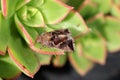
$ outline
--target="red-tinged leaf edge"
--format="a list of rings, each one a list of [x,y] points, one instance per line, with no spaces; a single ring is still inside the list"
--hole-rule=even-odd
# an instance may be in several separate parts
[[[67,55],[66,54],[61,56],[60,55],[56,56],[54,56],[56,57],[52,59],[53,65],[53,66],[57,68],[58,67],[59,68],[64,66],[67,61]],[[60,58],[61,58],[63,59],[61,60],[65,60],[61,62],[63,63],[60,62],[61,59]]]
[[[85,7],[88,3],[91,3],[91,0],[83,0],[85,1],[81,4],[83,5],[79,5],[81,6],[78,8],[78,12],[79,11]]]
[[[103,17],[101,18],[105,18],[104,14],[103,13],[99,13],[97,14],[91,18],[87,20],[86,19],[86,23],[92,22],[93,21],[97,19]]]
[[[5,55],[7,53],[0,51],[0,55]]]
[[[27,41],[28,45],[34,45],[34,41],[32,39],[29,34],[24,27],[24,26],[17,18],[16,19],[17,15],[15,15],[15,20],[16,18],[15,22],[17,25],[17,26],[20,30],[21,31],[24,33],[23,35],[25,39],[26,41],[27,39],[26,43]]]
[[[96,63],[98,63],[102,65],[105,65],[107,56],[107,45],[106,41],[100,33],[96,31],[96,32],[101,39],[102,39],[104,52],[104,59],[103,59],[100,61],[98,61],[88,56],[85,56],[86,58]]]
[[[11,58],[17,65],[19,67],[30,77],[33,78],[34,76],[40,68],[40,66],[38,67],[34,73],[30,73],[25,67],[25,66],[20,64],[18,60],[17,62],[17,60],[13,55],[11,50],[10,49],[9,47],[8,49],[8,53]]]
[[[26,40],[26,41],[31,49],[36,52],[42,54],[48,54],[55,55],[53,54],[57,55],[55,54],[60,55],[64,54],[64,51],[60,50],[62,51],[52,52],[48,52],[35,47],[35,44],[33,43],[35,43],[27,31],[24,27],[24,26],[19,20],[15,20],[17,25],[17,26],[20,30],[21,31],[24,33],[23,35]],[[15,17],[16,19],[16,14]]]
[[[91,29],[87,27],[87,25],[82,17],[79,13],[80,12],[75,11],[77,10],[72,10],[72,12],[76,14],[77,16],[78,14],[78,16],[81,20],[82,22],[85,26],[85,31],[78,35],[74,37],[75,40],[84,35],[91,31]]]
[[[67,10],[66,15],[65,13],[62,17],[55,21],[48,24],[56,24],[60,22],[70,13],[73,8],[73,7],[70,6],[66,4],[60,0],[53,0],[55,1],[61,5],[62,5],[67,8],[68,8],[68,12]]]
[[[105,16],[105,19],[111,19],[116,21],[120,21],[120,19],[117,18],[112,16]],[[120,51],[120,48],[113,50],[109,50],[110,53],[115,53],[119,51]]]
[[[19,6],[18,7],[18,3],[17,5],[16,10],[20,9],[20,8],[31,1],[32,0],[23,0],[26,2],[24,3]]]
[[[1,0],[1,3],[2,13],[5,18],[7,15],[7,0]]]
[[[90,31],[90,28],[87,27],[87,25],[82,17],[79,13],[80,12],[75,11],[77,10],[72,10],[72,12],[76,14],[77,16],[78,14],[78,16],[81,20],[84,25],[85,25],[86,31],[83,33],[86,33]]]
[[[76,70],[81,76],[85,76],[87,73],[88,72],[95,66],[93,64],[89,65],[89,67],[85,72],[77,66],[77,64],[73,59],[71,56],[72,55],[69,55],[69,59],[71,64],[74,65],[74,66]]]
[[[62,51],[54,52],[48,52],[35,47],[34,45],[29,47],[34,51],[38,53],[43,54],[56,55],[63,55],[64,53],[64,51],[60,50]]]

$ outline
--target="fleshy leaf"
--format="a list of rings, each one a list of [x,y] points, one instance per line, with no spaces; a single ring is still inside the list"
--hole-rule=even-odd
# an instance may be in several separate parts
[[[40,6],[43,5],[45,1],[43,0],[33,0],[31,1],[26,5],[38,8],[42,7]]]
[[[102,13],[96,15],[90,19],[86,21],[87,25],[93,30],[97,30],[103,34],[105,34],[104,30],[104,26],[105,22],[104,14],[100,14]]]
[[[35,51],[34,53],[27,45],[23,39],[22,41],[22,39],[18,33],[16,31],[15,27],[12,27],[11,25],[11,35],[12,35],[9,40],[8,51],[9,54],[11,58],[14,62],[19,67],[21,71],[30,77],[33,77],[35,73],[39,70],[40,65],[38,60],[35,55]]]
[[[93,2],[97,5],[98,11],[99,12],[105,13],[105,14],[109,12],[111,8],[112,4],[112,0],[92,0],[92,2]]]
[[[60,55],[54,56],[53,61],[53,65],[56,67],[60,67],[64,66],[67,60],[67,55],[66,54],[64,55]]]
[[[9,32],[10,23],[8,19],[4,19],[4,16],[3,18],[2,14],[0,10],[0,54],[5,54],[6,52],[7,45],[9,34],[10,30]]]
[[[107,41],[108,50],[111,52],[114,52],[120,50],[120,20],[113,17],[107,17],[106,19],[106,23],[104,27],[104,30],[105,34],[103,34],[105,37]]]
[[[36,54],[36,56],[38,59],[41,65],[49,65],[51,61],[52,55],[48,55],[47,53],[47,55],[43,54]]]
[[[43,45],[39,43],[37,43],[33,46],[31,46],[31,48],[32,50],[38,52],[36,53],[44,54],[55,55],[53,54],[57,55],[61,55],[65,53],[64,52],[63,50],[52,47],[48,47]]]
[[[38,53],[45,54],[64,54],[64,51],[61,50],[56,48],[53,48],[45,46],[43,47],[45,48],[41,48],[44,46],[42,45],[39,43],[35,43],[36,40],[39,35],[38,33],[40,32],[37,32],[41,29],[37,29],[37,30],[33,28],[28,27],[22,24],[18,18],[16,14],[15,17],[14,16],[15,20],[16,26],[19,32],[25,40],[29,46],[32,50]]]
[[[82,51],[85,57],[88,58],[88,59],[101,64],[105,64],[106,56],[106,47],[105,42],[102,36],[98,33],[96,32],[98,31],[94,31],[94,33],[92,32],[87,35],[83,36],[85,37],[80,38],[81,42],[82,48],[83,51]]]
[[[1,80],[1,78],[7,79],[11,79],[12,80],[12,78],[14,78],[19,75],[20,75],[21,72],[17,67],[12,61],[8,55],[7,53],[5,56],[0,56],[0,78],[1,76],[0,80]]]
[[[12,16],[14,14],[17,2],[19,1],[17,0],[11,0],[13,1],[7,0],[1,0],[1,7],[2,5],[1,9],[2,7],[2,12],[3,16],[8,18]],[[11,6],[11,4],[12,4],[12,5]]]
[[[44,17],[46,24],[54,24],[59,22],[63,20],[73,8],[65,4],[59,0],[46,0],[42,6],[40,7],[40,11],[41,11]]]
[[[84,0],[83,4],[80,6],[78,10],[79,12],[85,20],[86,20],[92,17],[96,14],[97,14],[97,6],[92,3],[91,0]]]
[[[119,18],[120,20],[120,11],[119,7],[113,4],[111,11],[111,14],[117,18]]]
[[[93,63],[89,60],[84,57],[84,55],[80,55],[79,51],[76,50],[74,53],[70,53],[69,56],[69,60],[71,64],[78,73],[83,76],[86,75],[89,70],[93,67]],[[80,50],[82,50],[81,47]],[[76,43],[76,45],[77,45],[77,44]]]
[[[32,0],[18,0],[17,7],[16,5],[16,10],[20,9],[21,8],[31,1]]]
[[[100,16],[96,18],[97,19],[92,20],[89,22],[88,23],[89,26],[93,29],[95,29],[99,31],[105,39],[107,43],[108,50],[111,52],[115,52],[119,50],[120,48],[119,41],[120,39],[119,34],[120,28],[119,30],[120,26],[119,22],[120,24],[119,20],[114,17],[108,17],[104,18],[104,16]],[[115,25],[116,28],[114,28]]]
[[[86,0],[67,0],[66,3],[71,6],[73,6],[75,10],[79,8],[78,7]],[[63,0],[63,1],[64,1],[65,0]]]
[[[55,25],[47,25],[50,27],[54,29],[67,29],[65,28],[69,29],[72,34],[72,36],[76,37],[77,36],[81,34],[83,34],[89,31],[89,29],[82,18],[79,14],[78,12],[72,11],[73,12],[69,12],[71,13],[61,22]]]
[[[17,14],[21,21],[22,22],[26,25],[30,27],[41,27],[45,26],[45,25],[42,14],[41,13],[39,10],[33,7],[29,6],[26,6],[22,7],[22,8],[18,10]]]

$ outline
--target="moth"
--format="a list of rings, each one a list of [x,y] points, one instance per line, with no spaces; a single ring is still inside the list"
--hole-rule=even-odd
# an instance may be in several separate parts
[[[71,52],[72,51],[73,53],[74,49],[74,41],[69,30],[67,29],[60,29],[62,30],[57,30],[50,32],[43,33],[37,37],[36,42],[39,43],[40,43],[45,46],[52,47],[53,47],[64,50],[66,52]]]

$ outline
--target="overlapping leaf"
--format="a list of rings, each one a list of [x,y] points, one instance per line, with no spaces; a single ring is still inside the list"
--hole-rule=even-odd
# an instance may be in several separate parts
[[[92,32],[87,35],[86,34],[86,38],[83,38],[83,43],[82,41],[83,45],[85,42],[85,51],[84,49],[86,56],[87,57],[91,59],[89,60],[92,60],[101,64],[105,64],[106,56],[106,52],[107,54],[106,49],[106,45],[107,47],[106,42],[104,38],[105,35],[104,36],[100,34],[102,33],[105,34],[105,32],[104,31],[104,26],[105,22],[103,14],[99,14],[95,16],[91,19],[91,20],[87,22],[88,26],[91,28]]]
[[[45,23],[48,24],[54,24],[59,22],[63,20],[69,13],[73,8],[69,6],[58,0],[46,0],[43,5],[39,8],[42,13],[45,20]]]
[[[78,12],[72,11],[63,21],[55,25],[47,25],[50,27],[54,29],[64,29],[68,28],[70,31],[73,37],[74,36],[75,37],[84,33],[86,33],[90,30],[89,29],[86,25],[84,21],[81,16],[80,16]]]
[[[70,53],[69,56],[69,60],[72,65],[79,74],[83,76],[93,67],[93,63],[89,60],[84,57],[84,55],[81,55],[82,49],[80,46],[77,46],[78,45],[80,44],[76,44],[76,46],[77,48],[75,52],[74,53]]]
[[[19,0],[16,6],[16,10],[18,10],[24,6],[32,0]]]
[[[40,65],[49,65],[51,61],[52,57],[52,55],[47,55],[49,54],[45,55],[47,54],[39,54],[37,53],[35,54],[39,61]]]
[[[18,0],[12,0],[14,1],[6,0],[1,0],[1,3],[2,13],[4,17],[9,18],[10,17],[15,13],[16,9],[15,10]],[[12,5],[11,6],[11,4],[12,4]]]
[[[97,4],[97,8],[98,12],[100,12],[101,14],[101,12],[105,14],[109,12],[111,8],[112,4],[112,0],[90,0],[95,3],[96,6]]]
[[[86,20],[92,17],[96,14],[97,14],[98,10],[97,12],[97,6],[93,4],[90,0],[84,0],[84,1],[81,6],[80,6],[78,10],[79,12],[85,20]]]
[[[56,67],[60,67],[64,66],[67,60],[67,55],[66,54],[64,55],[58,56],[54,56],[53,61],[53,65]]]
[[[120,31],[120,23],[119,19],[117,19],[113,17],[108,17],[107,16],[106,21],[104,28],[105,34],[102,34],[106,36],[105,39],[106,37],[108,49],[110,52],[114,52],[120,50],[120,44],[119,46],[120,42],[119,44],[120,40],[120,35],[119,37]]]
[[[63,1],[69,5],[74,7],[75,11],[76,10],[80,7],[78,6],[82,6],[80,5],[86,0],[61,0]]]
[[[27,45],[23,39],[22,41],[22,39],[18,33],[19,32],[14,32],[16,31],[15,26],[11,26],[11,35],[12,35],[9,40],[8,51],[9,54],[11,58],[14,62],[15,63],[16,63],[18,67],[19,67],[21,71],[25,73],[27,75],[31,77],[33,77],[35,73],[39,70],[40,65],[38,60],[35,55],[35,52],[30,49]]]
[[[2,14],[0,10],[0,54],[5,54],[6,52],[7,45],[10,31],[9,28],[10,30],[9,26],[10,28],[10,21],[8,19],[4,19],[4,16],[3,18]]]
[[[36,32],[36,29],[32,28],[30,28],[21,23],[18,18],[16,14],[15,16],[15,22],[17,26],[16,26],[20,33],[27,43],[31,49],[35,51],[36,52],[43,54],[64,54],[64,52],[62,50],[54,48],[49,48],[51,47],[44,46],[44,49],[43,47],[42,49],[43,45],[39,43],[35,43],[36,40],[39,35],[37,31],[39,31],[38,28]]]
[[[18,10],[17,14],[19,18],[21,21],[22,22],[29,27],[40,27],[43,26],[41,27],[45,26],[44,20],[42,15],[40,11],[37,9],[33,7],[29,6],[26,6],[22,7],[22,8]]]
[[[85,36],[79,39],[81,40],[80,43],[81,41],[83,55],[90,60],[94,62],[97,62],[101,64],[105,64],[106,56],[106,47],[104,39],[102,38],[100,34],[94,31],[94,33],[92,32]]]
[[[98,16],[89,22],[88,23],[88,24],[91,28],[99,31],[105,39],[107,43],[106,42],[109,51],[111,52],[118,51],[120,47],[119,44],[119,40],[118,42],[119,38],[119,30],[120,26],[119,23],[119,19],[117,19],[114,17],[108,17],[104,18],[103,14],[102,16],[98,15]],[[115,25],[115,29],[114,27]]]
[[[0,77],[1,77],[0,79],[3,80],[1,78],[8,79],[10,79],[14,78],[20,74],[21,72],[13,62],[8,55],[7,53],[5,56],[0,56]]]
[[[43,5],[44,5],[45,0],[32,0],[26,5],[34,7],[39,8]]]

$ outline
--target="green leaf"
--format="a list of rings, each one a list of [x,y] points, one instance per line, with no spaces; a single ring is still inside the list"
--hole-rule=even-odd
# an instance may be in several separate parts
[[[35,52],[30,49],[25,42],[16,31],[15,27],[13,26],[11,26],[11,35],[12,35],[10,39],[9,40],[8,51],[11,58],[14,62],[19,67],[21,71],[30,77],[33,77],[35,73],[39,70],[40,65],[38,60],[35,55]]]
[[[14,19],[15,19],[15,23],[18,30],[19,32],[25,40],[29,45],[33,45],[34,43],[36,41],[34,40],[35,36],[39,35],[37,34],[37,32],[33,29],[29,27],[26,26],[20,22],[19,18],[17,17],[17,15],[15,14]],[[33,34],[31,34],[31,37],[30,35],[29,32],[33,32]],[[28,29],[28,31],[25,29],[26,28]],[[29,30],[30,30],[30,31]],[[29,32],[28,31],[29,31]]]
[[[56,55],[60,55],[64,54],[64,51],[60,49],[52,47],[45,46],[39,43],[35,43],[35,45],[30,47],[32,48],[31,49],[37,52],[38,53],[43,54]]]
[[[38,31],[42,29],[37,29],[28,27],[22,24],[18,18],[16,14],[14,18],[15,20],[16,26],[19,32],[25,40],[29,46],[32,50],[38,53],[45,54],[64,54],[64,51],[63,51],[59,49],[45,46],[43,47],[44,46],[39,43],[37,43],[35,42],[37,38],[39,35],[38,33],[40,32]]]
[[[97,30],[101,32],[103,35],[104,33],[104,27],[105,21],[104,14],[100,14],[102,13],[98,14],[93,17],[89,20],[88,19],[87,24],[91,29],[92,30]]]
[[[45,1],[43,0],[33,0],[31,1],[26,5],[34,7],[39,8],[43,5]]]
[[[21,72],[17,67],[12,61],[8,55],[7,53],[5,56],[0,56],[0,78],[1,76],[0,80],[3,80],[1,78],[7,79],[11,79],[16,77],[16,76],[20,75]]]
[[[107,17],[106,20],[105,27],[104,25],[104,30],[105,34],[102,34],[106,36],[105,37],[107,41],[108,50],[111,52],[115,52],[119,50],[120,50],[120,23],[119,19],[117,19],[113,17]]]
[[[20,9],[21,8],[31,1],[32,0],[18,0],[17,7],[16,5],[16,10]]]
[[[66,3],[71,6],[73,6],[76,11],[79,7],[84,1],[85,0],[67,0]]]
[[[69,12],[71,13],[61,22],[55,25],[48,25],[48,27],[55,29],[64,29],[68,28],[72,34],[73,37],[74,35],[74,37],[84,33],[88,32],[89,30],[81,16],[80,16],[78,12],[71,11],[73,12]]]
[[[18,0],[11,0],[13,1],[7,0],[1,0],[1,3],[2,13],[4,17],[9,18],[14,14],[16,9],[15,10]],[[11,6],[11,4],[12,4],[12,5]]]
[[[59,22],[63,20],[68,14],[72,9],[73,8],[69,6],[58,0],[46,0],[42,6],[40,7],[40,11],[41,11],[44,17],[46,25],[47,24],[54,24]]]
[[[80,38],[81,42],[80,40],[82,47],[82,51],[85,57],[92,61],[102,64],[105,64],[106,56],[106,47],[105,42],[103,38],[98,32],[94,30],[94,32],[92,32],[87,35],[85,35],[85,36]]]
[[[53,60],[52,61],[54,66],[56,67],[60,67],[64,66],[67,60],[67,55],[66,54],[64,55],[60,55],[54,56]]]
[[[112,0],[101,0],[101,2],[99,8],[99,12],[102,12],[106,14],[109,13],[110,10],[112,5]],[[103,3],[103,1],[104,1],[104,2]]]
[[[74,53],[70,53],[69,56],[69,60],[71,64],[78,73],[83,76],[86,75],[87,72],[93,67],[93,63],[89,60],[84,57],[84,55],[80,55],[79,50],[83,50],[81,48],[77,49]],[[76,43],[76,45],[77,45],[77,44]]]
[[[101,12],[105,14],[109,12],[111,8],[112,4],[112,0],[92,0],[97,6],[99,12]]]
[[[45,25],[42,14],[41,13],[39,10],[33,7],[29,6],[26,6],[22,7],[22,8],[18,10],[17,15],[18,17],[21,21],[22,22],[26,25],[30,27],[42,27],[40,26],[44,27]]]
[[[8,40],[9,35],[10,31],[9,28],[10,30],[9,26],[10,28],[10,21],[9,20],[4,18],[2,15],[1,10],[0,13],[0,54],[5,54],[6,52],[6,51]]]
[[[86,20],[93,17],[93,16],[97,14],[97,6],[92,4],[94,3],[90,2],[92,1],[85,0],[83,4],[80,6],[78,12],[79,10],[79,12],[85,20]]]
[[[120,10],[118,6],[117,5],[113,5],[110,13],[117,18],[119,18],[120,20],[120,16],[119,13],[120,15]]]
[[[36,56],[38,59],[41,65],[49,65],[51,61],[52,55],[48,55],[47,53],[47,55],[43,54],[38,54],[37,52]]]
[[[0,12],[1,10],[1,0],[0,2]]]

